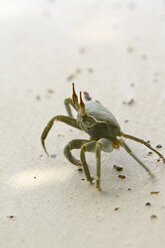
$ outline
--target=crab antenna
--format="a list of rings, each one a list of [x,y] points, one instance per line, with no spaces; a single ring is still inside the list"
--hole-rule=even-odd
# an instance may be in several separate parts
[[[80,91],[80,111],[82,115],[85,115],[85,105],[82,99],[82,96]]]
[[[78,96],[76,94],[74,86],[74,83],[72,83],[72,88],[73,92],[72,97],[73,103],[77,108],[78,106]]]

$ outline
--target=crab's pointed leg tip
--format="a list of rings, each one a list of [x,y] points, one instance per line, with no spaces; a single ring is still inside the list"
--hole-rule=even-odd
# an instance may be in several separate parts
[[[49,157],[49,155],[45,147],[44,146],[44,150],[47,156]]]
[[[155,178],[155,175],[151,172],[149,173],[152,178]]]
[[[96,189],[99,191],[100,193],[102,190],[100,187]]]
[[[149,175],[153,178],[156,176],[147,168],[147,171]]]
[[[47,156],[49,157],[49,155],[47,151],[44,143],[42,143],[43,148]]]

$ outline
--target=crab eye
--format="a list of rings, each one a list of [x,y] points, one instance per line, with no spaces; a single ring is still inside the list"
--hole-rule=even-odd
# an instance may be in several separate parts
[[[72,95],[72,99],[75,106],[78,106],[78,96],[76,94],[74,86],[74,83],[72,83],[73,94]]]
[[[85,105],[82,99],[82,96],[80,91],[80,111],[83,116],[85,115]]]

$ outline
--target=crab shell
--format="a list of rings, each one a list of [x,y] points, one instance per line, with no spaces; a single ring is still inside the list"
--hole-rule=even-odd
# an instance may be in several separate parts
[[[85,115],[82,115],[80,111],[78,111],[77,120],[78,125],[87,133],[92,137],[99,138],[105,138],[112,139],[116,138],[116,136],[120,135],[120,127],[117,121],[113,115],[107,108],[103,107],[100,103],[91,101],[85,101]]]

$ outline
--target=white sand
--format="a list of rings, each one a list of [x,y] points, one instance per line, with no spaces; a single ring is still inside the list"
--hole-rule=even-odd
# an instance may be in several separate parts
[[[165,38],[165,1],[160,0],[118,1],[107,0],[97,1],[32,0],[0,0],[0,7],[0,155],[0,247],[5,248],[91,248],[96,247],[129,248],[163,248],[165,241],[165,165],[161,162],[157,162],[158,156],[154,154],[147,156],[149,150],[143,146],[132,141],[128,142],[137,155],[152,171],[157,176],[154,180],[122,149],[109,154],[102,153],[102,192],[98,192],[94,186],[83,180],[83,173],[78,172],[76,167],[68,162],[63,155],[63,148],[69,140],[76,138],[86,138],[87,135],[64,124],[55,123],[46,141],[46,145],[50,154],[56,154],[56,158],[48,158],[44,153],[40,143],[40,136],[43,129],[51,117],[58,114],[66,114],[63,102],[65,98],[71,96],[71,82],[75,82],[77,91],[88,91],[93,98],[98,100],[112,111],[125,132],[149,140],[154,147],[159,143],[164,147],[158,150],[165,155],[165,54],[164,50]],[[95,159],[94,154],[87,154],[87,159],[90,166],[91,174],[95,176]],[[120,174],[113,167],[114,163],[125,168]],[[122,103],[133,98],[135,102],[130,105]],[[119,174],[126,175],[125,179],[118,178]],[[160,193],[151,195],[150,191],[160,191]],[[151,202],[151,206],[145,206],[146,202]],[[52,89],[55,93],[50,93],[47,89]],[[152,215],[156,214],[157,218],[151,219]],[[79,151],[73,153],[78,157]],[[94,69],[91,73],[88,68]],[[78,74],[77,69],[81,70]]]

